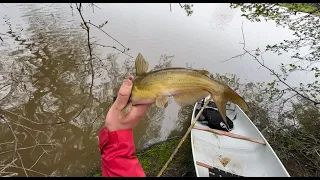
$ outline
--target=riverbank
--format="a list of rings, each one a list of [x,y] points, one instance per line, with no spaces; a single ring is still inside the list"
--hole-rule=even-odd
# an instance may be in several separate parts
[[[152,146],[146,150],[142,152],[137,153],[137,156],[145,172],[148,177],[155,177],[169,158],[181,139],[181,137],[177,138],[173,138],[164,142],[158,143]],[[183,144],[176,155],[173,160],[163,174],[162,177],[170,177],[193,176],[194,170],[192,155],[190,135],[187,139]],[[97,173],[92,176],[95,177],[101,177],[101,173]]]

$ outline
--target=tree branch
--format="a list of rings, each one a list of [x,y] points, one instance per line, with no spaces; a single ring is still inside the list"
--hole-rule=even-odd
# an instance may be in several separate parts
[[[100,30],[105,34],[115,41],[123,47],[126,51],[130,50],[130,49],[124,46],[124,45],[114,38],[109,34],[105,31],[96,25],[92,23],[90,21],[88,22],[87,23],[95,27]]]
[[[90,88],[89,95],[88,99],[81,110],[80,111],[73,119],[77,118],[83,111],[87,105],[89,101],[92,96],[92,92],[94,77],[93,63],[92,50],[90,42],[90,31],[86,21],[84,19],[81,10],[82,5],[83,4],[79,3],[79,7],[76,3],[76,7],[78,11],[83,23],[85,27],[83,28],[86,30],[87,34],[87,43],[89,51],[89,56],[91,71],[91,83]]]
[[[242,31],[243,41],[243,47],[244,53],[240,55],[236,56],[233,57],[235,57],[244,56],[242,55],[248,54],[256,60],[259,64],[270,72],[271,72],[271,74],[275,76],[278,80],[279,81],[283,84],[289,88],[287,89],[289,89],[294,92],[298,95],[311,102],[316,106],[316,105],[320,104],[320,102],[314,101],[316,100],[311,99],[305,95],[304,95],[296,90],[288,84],[276,73],[275,72],[275,71],[271,69],[262,62],[254,55],[247,50],[245,48],[245,38],[243,28],[243,21],[242,24],[242,28],[241,26]]]
[[[127,55],[132,58],[134,58],[132,56],[128,54],[124,51],[119,50],[119,49],[114,46],[110,46],[104,45],[97,43],[96,44],[96,45],[109,48],[112,48],[122,53]]]

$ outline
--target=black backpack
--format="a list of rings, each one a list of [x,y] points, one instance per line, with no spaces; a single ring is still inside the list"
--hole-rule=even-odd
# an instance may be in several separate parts
[[[201,123],[206,125],[211,128],[228,132],[232,130],[234,126],[233,122],[227,117],[227,121],[228,127],[222,118],[216,106],[213,102],[209,102],[209,103],[202,113],[198,121]],[[200,110],[197,110],[196,113],[197,114]]]

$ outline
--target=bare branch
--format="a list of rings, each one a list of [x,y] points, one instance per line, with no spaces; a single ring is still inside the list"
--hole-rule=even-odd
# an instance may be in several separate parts
[[[119,44],[127,51],[130,49],[126,47],[121,43],[110,35],[105,31],[96,25],[94,23],[93,25],[90,21],[88,22],[87,23],[95,27],[100,30],[105,34],[115,41]]]
[[[289,89],[294,92],[298,95],[311,102],[316,106],[316,105],[320,104],[320,102],[314,101],[316,100],[311,99],[305,95],[299,92],[288,84],[273,70],[269,68],[269,67],[264,64],[264,59],[262,63],[255,55],[254,55],[247,50],[245,48],[245,39],[243,27],[243,21],[242,24],[242,29],[243,43],[243,47],[244,53],[240,55],[233,57],[237,57],[244,56],[242,55],[248,54],[252,57],[263,67],[269,71],[273,75],[278,79],[278,81],[287,86],[288,88]]]
[[[104,45],[97,43],[96,44],[96,45],[109,48],[112,48],[122,53],[127,55],[132,58],[134,58],[132,56],[128,54],[124,51],[119,50],[119,49],[114,46],[110,46]]]
[[[88,99],[81,110],[80,111],[73,119],[77,118],[83,111],[88,103],[90,99],[92,96],[92,92],[94,77],[93,63],[92,50],[90,40],[90,31],[86,21],[84,19],[82,14],[81,9],[82,4],[80,3],[79,2],[79,7],[76,3],[76,7],[78,11],[83,23],[85,27],[84,29],[87,31],[87,43],[89,51],[89,55],[91,71],[91,83],[89,95]]]

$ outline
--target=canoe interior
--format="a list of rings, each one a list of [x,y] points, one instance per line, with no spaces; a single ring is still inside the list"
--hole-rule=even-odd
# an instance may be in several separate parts
[[[193,156],[197,177],[226,176],[232,176],[259,177],[263,176],[270,177],[290,177],[285,168],[266,140],[256,127],[237,105],[232,104],[227,105],[227,109],[232,109],[235,111],[227,110],[227,116],[234,122],[234,129],[230,132],[249,137],[258,140],[262,140],[266,142],[266,145],[250,142],[245,140],[237,139],[225,136],[217,135],[213,133],[195,129],[192,129],[191,134],[191,143]],[[196,116],[195,111],[197,109],[201,109],[201,102],[195,104],[195,105],[192,117],[192,122]],[[212,169],[197,165],[196,162],[200,162],[212,166]],[[207,126],[197,122],[195,126],[208,128]],[[228,162],[225,166],[221,163]]]

